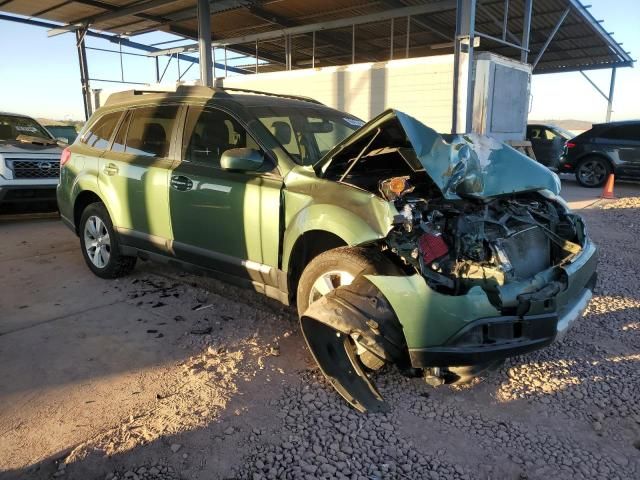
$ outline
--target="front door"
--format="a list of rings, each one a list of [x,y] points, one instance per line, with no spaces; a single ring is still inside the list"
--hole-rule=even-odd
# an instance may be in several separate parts
[[[190,107],[187,113],[182,143],[182,159],[172,172],[169,183],[170,210],[174,241],[173,247],[178,257],[208,268],[267,284],[273,284],[278,263],[280,220],[280,193],[283,183],[277,172],[234,172],[220,168],[220,155],[228,149],[245,147],[261,150],[258,145],[237,119],[224,111],[213,108]]]
[[[179,107],[174,105],[157,106],[136,108],[127,112],[114,138],[111,149],[106,152],[100,160],[99,172],[100,188],[114,216],[114,225],[126,244],[161,253],[170,252],[171,236],[168,196],[169,173],[173,163],[170,152],[171,138],[173,134]]]

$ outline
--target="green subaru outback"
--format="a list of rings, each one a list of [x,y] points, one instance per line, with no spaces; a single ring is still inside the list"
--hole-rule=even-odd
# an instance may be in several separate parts
[[[596,248],[588,238],[583,221],[559,198],[560,184],[555,174],[504,144],[480,135],[441,135],[404,113],[390,109],[366,124],[352,116],[306,99],[227,89],[179,87],[173,92],[130,91],[112,95],[88,122],[75,142],[62,153],[58,201],[63,221],[79,236],[82,253],[89,268],[99,277],[114,278],[131,272],[138,258],[171,263],[238,283],[297,307],[304,336],[315,359],[336,390],[358,410],[378,411],[387,407],[372,381],[371,371],[393,363],[403,372],[424,375],[429,383],[460,382],[501,363],[505,358],[547,346],[581,316],[591,297],[596,278]]]

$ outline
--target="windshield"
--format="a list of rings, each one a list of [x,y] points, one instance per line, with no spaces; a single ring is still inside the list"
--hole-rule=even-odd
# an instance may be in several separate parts
[[[325,155],[329,150],[364,124],[362,120],[347,114],[326,108],[306,108],[279,106],[255,107],[248,108],[273,135],[294,160],[301,165],[313,165]]]
[[[28,117],[9,115],[0,115],[0,141],[5,140],[15,140],[19,135],[23,135],[41,137],[47,139],[51,139],[51,137],[43,127],[34,120]]]

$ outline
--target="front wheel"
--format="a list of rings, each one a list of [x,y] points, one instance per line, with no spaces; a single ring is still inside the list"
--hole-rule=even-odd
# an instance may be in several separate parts
[[[80,222],[80,240],[83,256],[90,270],[99,277],[107,279],[117,278],[132,272],[136,262],[136,257],[121,255],[119,241],[115,234],[110,217],[103,203],[94,203],[87,206],[83,212]]]
[[[602,186],[605,182],[611,172],[611,167],[608,161],[602,158],[595,156],[590,156],[580,161],[576,169],[576,178],[578,183],[583,187],[594,188]]]
[[[297,307],[300,318],[310,305],[331,291],[339,287],[349,285],[353,282],[355,278],[365,270],[375,271],[377,266],[384,260],[379,252],[369,249],[354,247],[339,247],[325,252],[317,256],[307,265],[300,278],[297,291]],[[378,370],[384,365],[385,361],[367,350],[354,340],[350,339],[354,353],[364,366],[370,370]]]

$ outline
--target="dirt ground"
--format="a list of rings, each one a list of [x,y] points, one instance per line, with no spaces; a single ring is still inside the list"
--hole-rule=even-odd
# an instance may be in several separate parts
[[[80,254],[78,240],[56,219],[0,220],[0,406],[0,479],[153,479],[310,478],[399,479],[407,478],[514,479],[640,479],[640,279],[638,275],[640,220],[640,188],[628,187],[637,197],[595,204],[585,197],[576,198],[591,207],[580,212],[587,218],[590,234],[600,247],[599,285],[586,316],[559,342],[544,350],[509,360],[500,370],[466,388],[433,387],[389,369],[376,376],[376,382],[393,410],[388,414],[362,415],[349,408],[325,382],[306,350],[293,311],[256,293],[141,261],[132,276],[116,281],[102,281],[89,272]]]

